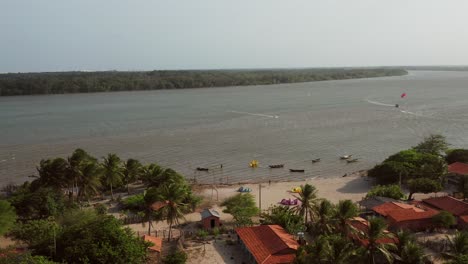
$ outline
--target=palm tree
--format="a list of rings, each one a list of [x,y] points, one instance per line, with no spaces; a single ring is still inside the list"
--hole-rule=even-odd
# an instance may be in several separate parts
[[[314,231],[316,235],[323,234],[328,234],[332,231],[332,226],[330,225],[332,216],[333,216],[335,208],[331,202],[325,199],[324,198],[315,208],[315,210],[314,215],[315,213],[316,222],[314,225]]]
[[[311,244],[303,247],[299,253],[295,263],[300,264],[304,263],[311,264],[315,263],[326,264],[344,264],[351,263],[351,260],[354,256],[356,254],[355,247],[348,239],[343,237],[339,235],[333,234],[335,235],[320,236]]]
[[[128,194],[130,194],[129,187],[129,183],[133,182],[138,178],[142,171],[142,167],[141,163],[137,160],[133,159],[129,159],[124,163],[123,168],[123,179],[127,186],[127,190]]]
[[[142,212],[143,216],[144,222],[148,221],[148,235],[151,235],[151,231],[152,223],[155,220],[159,220],[160,218],[160,212],[159,212],[154,208],[154,204],[158,201],[158,190],[155,188],[151,188],[147,190],[146,190],[143,195],[144,203],[144,207]]]
[[[68,187],[67,177],[67,161],[62,158],[56,158],[54,159],[40,160],[40,165],[36,168],[39,175],[37,180],[40,184],[40,186],[45,187],[50,187],[54,189],[60,189]]]
[[[113,189],[113,185],[117,185],[121,180],[123,175],[122,172],[121,161],[119,157],[115,154],[113,154],[109,153],[107,157],[104,157],[103,164],[102,162],[104,181],[105,179],[106,184],[110,185],[111,195],[111,199],[114,200]]]
[[[453,237],[451,238],[447,236],[447,242],[449,246],[449,252],[445,252],[444,251],[443,256],[448,259],[455,259],[463,255],[468,255],[468,232],[466,231],[460,231],[462,232],[457,231]]]
[[[98,190],[101,185],[100,178],[102,174],[102,169],[97,163],[93,162],[86,162],[82,167],[79,172],[79,177],[80,179],[77,184],[79,189],[78,196],[80,198],[86,198],[89,202],[89,197],[98,193]]]
[[[422,264],[426,263],[427,259],[427,257],[424,252],[423,248],[415,242],[411,241],[407,241],[402,248],[402,250],[399,255],[399,258],[398,263],[407,264]]]
[[[341,200],[336,207],[334,218],[334,219],[336,223],[336,228],[337,230],[341,230],[342,235],[345,236],[349,233],[349,220],[352,218],[356,217],[358,214],[358,209],[356,205],[350,200]]]
[[[187,190],[187,186],[174,183],[170,183],[162,185],[158,190],[158,196],[157,200],[161,202],[165,203],[165,205],[159,209],[162,217],[166,218],[169,228],[168,241],[170,241],[172,232],[172,227],[179,224],[179,218],[183,218],[183,211],[187,205],[183,201],[188,192]]]
[[[390,232],[386,231],[387,225],[384,219],[375,217],[369,219],[367,231],[362,232],[363,239],[367,239],[367,244],[365,247],[365,251],[368,258],[368,263],[372,264],[376,263],[375,258],[378,253],[382,254],[389,263],[391,263],[393,259],[391,254],[390,249],[396,249],[396,245],[393,243],[389,243],[382,241],[378,241],[387,238],[393,238],[393,236]]]
[[[142,179],[144,183],[148,186],[157,188],[164,184],[171,182],[175,182],[180,183],[186,180],[182,176],[173,170],[169,168],[165,169],[156,164],[151,164],[143,168],[142,175]]]
[[[87,163],[91,162],[96,164],[97,160],[82,149],[76,149],[71,156],[67,158],[67,172],[66,172],[68,180],[67,181],[71,187],[71,197],[73,197],[74,190],[76,189],[78,194],[78,183],[80,180],[82,167]]]
[[[316,198],[317,198],[317,192],[316,188],[312,185],[308,184],[303,185],[305,186],[301,186],[302,191],[299,194],[299,196],[294,196],[302,203],[296,207],[297,213],[302,216],[304,217],[304,222],[306,225],[309,215],[312,221],[312,214]]]
[[[405,229],[401,230],[399,230],[396,234],[396,238],[398,241],[397,248],[398,246],[398,252],[400,256],[403,251],[404,246],[408,243],[415,243],[416,241],[416,240],[413,234],[407,230]]]

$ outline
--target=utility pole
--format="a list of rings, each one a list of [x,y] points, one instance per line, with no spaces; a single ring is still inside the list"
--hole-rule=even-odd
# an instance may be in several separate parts
[[[260,215],[262,210],[261,199],[261,187],[262,187],[260,182],[259,187],[259,203]]]

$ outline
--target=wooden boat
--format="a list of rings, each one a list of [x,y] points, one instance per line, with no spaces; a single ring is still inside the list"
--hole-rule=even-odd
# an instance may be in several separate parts
[[[289,169],[291,173],[292,172],[305,172],[305,170],[303,169]]]
[[[313,163],[319,162],[321,159],[319,158],[315,159],[313,159],[312,162]]]
[[[197,167],[196,170],[199,171],[209,171],[209,168]]]
[[[284,166],[284,164],[277,164],[273,165],[269,165],[269,168],[283,168]]]
[[[345,160],[349,159],[353,156],[351,155],[344,155],[340,157],[340,159]]]
[[[356,159],[347,160],[347,163],[353,163],[358,161],[357,157]]]

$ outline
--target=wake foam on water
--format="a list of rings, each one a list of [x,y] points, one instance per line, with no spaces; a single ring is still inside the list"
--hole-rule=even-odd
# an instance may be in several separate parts
[[[258,116],[272,118],[279,118],[279,116],[275,115],[269,115],[257,113],[253,113],[237,111],[228,111],[228,112],[240,114],[245,114],[247,115]]]
[[[364,100],[368,101],[366,102],[376,105],[384,106],[395,107],[395,104],[388,104],[376,101],[371,100],[368,98]]]

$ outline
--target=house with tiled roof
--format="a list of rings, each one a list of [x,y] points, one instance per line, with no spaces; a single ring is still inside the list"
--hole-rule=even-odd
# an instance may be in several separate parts
[[[460,162],[454,162],[456,163],[449,164],[448,167],[448,172],[453,174],[464,175],[468,175],[468,164]]]
[[[269,264],[292,263],[295,258],[296,252],[300,244],[295,240],[293,236],[288,233],[279,225],[262,225],[258,226],[237,228],[236,230],[239,240],[243,247],[248,252],[251,262],[261,264]]]
[[[423,205],[419,202],[415,202],[412,204],[401,203],[395,202],[389,202],[372,208],[373,211],[378,215],[385,217],[390,229],[394,230],[403,229],[408,229],[414,231],[421,231],[433,228],[434,226],[432,220],[433,216],[439,213],[439,211],[428,206]]]
[[[446,211],[452,213],[457,219],[458,226],[461,228],[468,226],[468,203],[450,196],[444,196],[440,197],[435,197],[422,200],[424,204],[435,209],[440,210]]]

